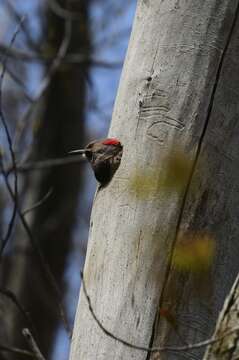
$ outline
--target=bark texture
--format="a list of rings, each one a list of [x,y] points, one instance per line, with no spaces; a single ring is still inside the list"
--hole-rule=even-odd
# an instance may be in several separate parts
[[[238,260],[239,253],[238,236],[239,195],[238,190],[239,162],[237,141],[239,134],[238,120],[239,60],[237,43],[239,34],[238,13],[238,1],[234,0],[151,1],[139,0],[133,29],[115,106],[110,134],[119,138],[124,146],[123,158],[119,169],[109,186],[97,192],[95,199],[90,226],[90,235],[84,274],[88,291],[95,311],[104,326],[116,335],[136,344],[147,346],[180,345],[200,341],[211,335],[218,313],[239,269]],[[81,292],[75,324],[70,360],[138,359],[153,360],[153,355],[142,351],[130,349],[103,334],[91,316],[83,293]],[[211,233],[216,240],[216,255],[211,272],[203,281],[190,273],[179,273],[172,264],[172,256],[180,231],[205,231]],[[192,158],[191,171],[180,193],[173,193],[167,197],[160,187],[160,177],[165,170],[165,159],[170,151],[179,147]],[[134,171],[155,174],[154,189],[149,198],[143,199],[130,185]],[[159,359],[201,359],[203,351],[198,349],[190,352],[161,354]],[[159,317],[159,308],[169,308],[174,314],[178,331],[167,321]],[[209,284],[209,289],[203,290],[205,281]]]
[[[224,334],[238,327],[239,309],[239,276],[237,276],[236,280],[226,300],[222,310],[219,317],[214,335],[215,338],[221,337]],[[239,331],[235,331],[234,333],[229,336],[224,338],[223,341],[218,342],[210,346],[209,347],[204,357],[204,360],[231,360],[239,358]]]

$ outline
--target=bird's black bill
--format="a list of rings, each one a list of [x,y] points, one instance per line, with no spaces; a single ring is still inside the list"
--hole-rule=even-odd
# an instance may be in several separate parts
[[[77,149],[79,150],[75,150],[68,152],[69,155],[73,155],[76,154],[74,155],[80,154],[85,155],[85,149]]]

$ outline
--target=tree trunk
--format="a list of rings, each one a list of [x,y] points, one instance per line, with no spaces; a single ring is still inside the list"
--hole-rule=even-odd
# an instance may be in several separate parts
[[[90,226],[90,235],[84,274],[87,288],[94,310],[104,326],[117,336],[136,344],[146,346],[180,345],[203,340],[211,334],[220,308],[239,270],[238,259],[239,254],[238,237],[238,193],[239,159],[237,154],[239,130],[238,123],[238,106],[239,62],[237,40],[239,34],[237,1],[232,0],[178,1],[154,1],[139,0],[133,29],[114,111],[110,135],[118,137],[125,146],[121,166],[108,187],[98,190],[95,199]],[[75,324],[70,360],[123,359],[153,359],[153,354],[129,348],[105,335],[97,325],[90,312],[84,294],[81,292]],[[172,260],[174,251],[180,243],[180,233],[211,234],[216,243],[216,254],[210,271],[199,277],[191,271],[182,272],[177,269]],[[190,158],[190,168],[179,191],[173,191],[167,195],[161,181],[165,176],[165,184],[174,181],[174,173],[167,175],[167,160],[173,150],[178,149]],[[173,353],[162,353],[159,359],[198,359],[202,357],[202,349],[189,352]],[[135,174],[144,174],[145,178],[139,188],[131,186]],[[162,309],[170,309],[176,325],[159,315]],[[146,179],[151,176],[150,195],[144,198],[147,188]],[[204,285],[210,283],[210,289],[204,289]]]
[[[219,317],[214,335],[215,338],[220,338],[224,334],[229,332],[238,327],[239,309],[239,274],[226,300],[222,310]],[[204,360],[229,360],[238,359],[239,355],[239,331],[236,331],[231,334],[223,339],[223,341],[217,342],[209,346],[209,347],[204,357]]]

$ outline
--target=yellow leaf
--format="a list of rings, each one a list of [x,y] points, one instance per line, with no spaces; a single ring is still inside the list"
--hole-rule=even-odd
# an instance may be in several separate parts
[[[215,242],[213,238],[209,234],[200,232],[192,232],[181,235],[178,239],[176,246],[174,250],[173,260],[173,264],[178,270],[183,271],[191,271],[198,272],[207,271],[210,267],[212,263],[215,252]]]
[[[162,162],[162,168],[161,166],[151,170],[145,167],[145,170],[137,171],[132,175],[130,181],[129,192],[136,194],[141,199],[145,200],[153,196],[155,196],[160,192],[168,196],[172,193],[181,192],[186,186],[190,178],[190,174],[193,166],[193,162],[191,158],[184,152],[179,148],[176,148],[166,156],[166,157]]]
[[[185,187],[189,180],[191,171],[193,164],[192,159],[184,152],[179,148],[171,152],[170,152],[165,161],[165,174],[162,183],[161,187],[166,191],[180,191],[184,187]]]
[[[131,179],[130,184],[129,191],[135,193],[138,197],[142,199],[146,199],[150,197],[156,192],[157,188],[157,180],[158,176],[156,176],[156,172],[151,171],[153,172],[147,173],[139,172],[134,174]]]

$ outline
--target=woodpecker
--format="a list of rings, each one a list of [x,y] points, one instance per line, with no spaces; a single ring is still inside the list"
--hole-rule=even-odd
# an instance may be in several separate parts
[[[107,185],[109,183],[120,164],[123,151],[123,147],[119,140],[115,138],[107,138],[102,140],[96,140],[88,144],[84,149],[80,149],[72,151],[68,154],[83,154],[87,159],[90,163],[93,170],[96,178],[99,183],[103,186]]]

